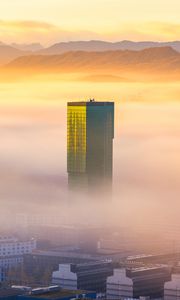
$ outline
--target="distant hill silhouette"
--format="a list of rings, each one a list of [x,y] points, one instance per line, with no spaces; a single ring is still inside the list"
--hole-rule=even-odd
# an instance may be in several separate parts
[[[39,51],[45,48],[39,43],[23,44],[12,43],[11,46],[17,49],[24,51],[30,51],[34,52]]]
[[[94,40],[90,41],[79,41],[63,42],[55,44],[48,48],[44,48],[41,44],[37,43],[27,44],[19,44],[15,43],[8,45],[0,41],[0,65],[6,64],[19,57],[27,55],[60,55],[69,52],[68,57],[69,56],[74,54],[70,54],[70,52],[76,52],[75,56],[73,58],[74,62],[77,58],[77,52],[105,52],[108,56],[108,52],[115,51],[129,50],[130,51],[140,51],[145,50],[151,48],[165,48],[170,47],[176,51],[180,53],[180,41],[168,42],[161,43],[148,41],[144,42],[122,41],[113,43],[104,41],[99,41]],[[49,64],[49,66],[53,63],[51,58],[51,62],[44,60],[44,64]],[[102,56],[101,54],[96,54],[95,58]],[[56,58],[58,63],[63,63],[58,60],[61,58]],[[126,52],[125,51],[123,55],[131,55]],[[83,59],[85,59],[85,54],[81,54]],[[116,53],[116,57],[121,55]],[[65,60],[67,61],[68,58],[66,55]],[[136,57],[139,55],[137,53]],[[154,52],[151,53],[154,55]],[[87,53],[86,56],[87,59]]]
[[[1,65],[9,62],[14,59],[23,55],[29,54],[29,52],[22,51],[13,47],[3,44],[0,43],[0,63]]]
[[[101,70],[105,71],[112,70],[117,71],[115,70],[127,69],[135,71],[136,70],[140,71],[145,69],[146,70],[154,70],[159,71],[166,70],[180,70],[180,53],[179,53],[170,47],[160,47],[158,48],[149,48],[144,50],[138,51],[121,50],[115,51],[91,52],[79,51],[71,52],[67,52],[63,54],[59,55],[32,55],[20,57],[17,58],[6,66],[6,68],[18,68],[38,70],[53,70],[69,72],[77,72],[96,71]]]
[[[154,42],[150,41],[144,42],[135,42],[126,40],[118,42],[109,42],[97,40],[93,40],[91,41],[79,41],[61,42],[53,45],[40,51],[39,50],[39,54],[53,55],[54,54],[61,54],[68,51],[100,51],[121,50],[142,50],[147,48],[158,47],[171,47],[175,50],[180,52],[180,41],[168,42]]]

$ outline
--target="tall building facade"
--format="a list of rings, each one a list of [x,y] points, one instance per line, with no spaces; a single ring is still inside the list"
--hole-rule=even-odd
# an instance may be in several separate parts
[[[113,157],[114,120],[114,102],[99,102],[92,100],[85,102],[69,102],[67,110],[67,159],[68,181],[69,189],[71,190],[80,189],[92,191],[106,187],[111,187],[112,183]]]

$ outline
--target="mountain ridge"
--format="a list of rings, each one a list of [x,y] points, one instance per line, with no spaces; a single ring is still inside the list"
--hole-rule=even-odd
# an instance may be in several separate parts
[[[23,56],[31,53],[27,51],[22,51],[11,46],[7,45],[6,45],[2,43],[1,45],[0,43],[0,64],[4,64],[7,63],[12,60],[17,58],[18,57]]]
[[[153,42],[149,41],[145,42],[138,42],[130,41],[126,40],[118,42],[110,42],[98,40],[93,40],[89,41],[74,41],[57,43],[47,48],[43,48],[41,44],[37,43],[25,44],[19,44],[15,43],[9,44],[5,44],[4,42],[0,42],[0,65],[6,64],[19,57],[27,55],[58,55],[63,54],[67,52],[75,52],[79,51],[94,52],[121,51],[129,50],[130,51],[140,51],[151,48],[162,48],[162,47],[166,48],[171,46],[174,50],[180,52],[180,41],[168,42]]]
[[[42,50],[38,51],[39,54],[51,55],[56,54],[60,54],[69,51],[95,51],[122,50],[137,50],[139,51],[148,48],[166,47],[169,46],[173,48],[175,50],[179,52],[180,52],[180,41],[164,42],[143,41],[137,42],[132,41],[128,40],[125,40],[117,42],[111,42],[99,40],[92,40],[88,41],[76,41],[62,42],[54,44],[49,47]]]
[[[32,68],[36,69],[40,68],[45,69],[56,69],[79,70],[83,70],[84,68],[103,69],[107,69],[112,68],[117,69],[123,66],[130,67],[137,65],[154,65],[158,64],[157,68],[164,65],[165,68],[166,64],[170,68],[171,62],[175,68],[175,61],[178,67],[180,62],[180,53],[179,53],[170,47],[159,47],[157,48],[151,48],[145,49],[141,51],[123,50],[111,51],[95,52],[77,51],[72,51],[68,52],[58,55],[28,55],[19,57],[14,60],[6,65],[5,68]]]
[[[23,51],[27,51],[34,52],[39,51],[45,48],[39,43],[22,44],[17,43],[13,43],[9,45],[12,46],[12,47]]]

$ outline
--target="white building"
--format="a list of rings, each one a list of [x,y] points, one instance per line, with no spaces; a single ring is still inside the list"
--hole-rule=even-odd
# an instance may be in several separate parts
[[[20,241],[16,238],[12,237],[5,237],[0,236],[0,282],[5,280],[6,278],[7,271],[12,267],[18,266],[18,265],[23,263],[23,255],[25,254],[32,253],[32,251],[36,249],[36,240],[32,239],[28,241]]]
[[[0,257],[5,257],[10,256],[27,254],[32,252],[32,250],[36,249],[36,240],[32,239],[28,241],[20,241],[16,238],[10,237],[0,237]]]
[[[180,274],[173,274],[171,278],[171,281],[165,283],[164,288],[164,300],[180,300]]]
[[[77,290],[77,275],[71,271],[71,264],[61,264],[59,265],[59,269],[58,271],[54,271],[52,275],[52,282],[53,284],[57,284],[63,288],[63,289],[76,290]]]
[[[138,299],[141,297],[146,297],[144,299],[148,299],[148,297],[151,299],[158,299],[163,297],[164,286],[165,282],[169,281],[171,279],[169,267],[162,265],[155,265],[153,266],[146,266],[135,268],[119,269],[115,269],[113,276],[107,278],[106,294],[108,300],[122,300],[129,299],[133,298]]]
[[[114,269],[114,275],[107,278],[107,282],[106,295],[107,299],[112,300],[117,300],[121,299],[122,300],[130,298],[131,300],[133,297],[133,283],[132,279],[128,278],[126,275],[126,269]]]

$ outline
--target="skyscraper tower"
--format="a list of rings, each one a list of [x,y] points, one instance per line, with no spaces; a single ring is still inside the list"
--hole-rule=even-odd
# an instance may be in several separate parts
[[[86,102],[69,102],[67,109],[67,159],[68,181],[69,190],[88,190],[89,192],[104,189],[111,189],[112,181],[113,146],[114,130],[114,102],[97,102],[94,99]]]

